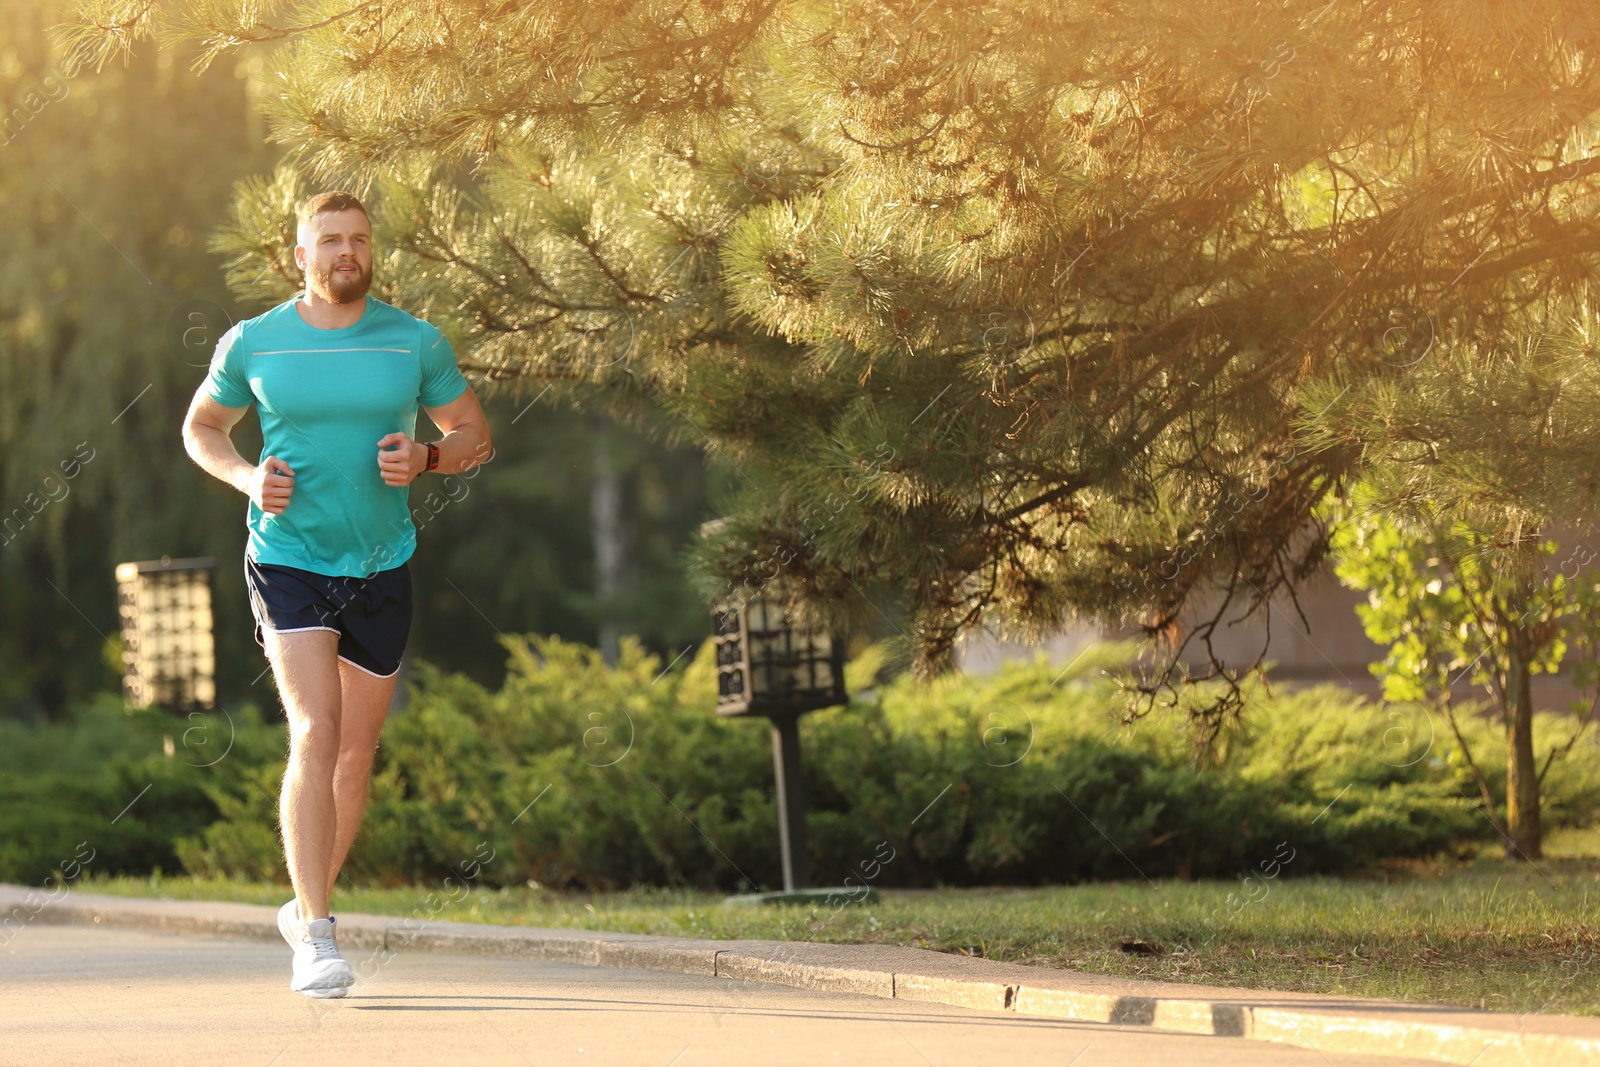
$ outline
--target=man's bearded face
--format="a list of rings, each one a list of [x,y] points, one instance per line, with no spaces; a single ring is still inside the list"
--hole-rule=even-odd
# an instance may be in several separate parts
[[[309,223],[301,225],[298,238],[305,257],[303,268],[310,288],[315,295],[331,303],[346,304],[361,300],[366,296],[372,281],[372,247],[370,225],[364,213],[356,209],[322,212]]]

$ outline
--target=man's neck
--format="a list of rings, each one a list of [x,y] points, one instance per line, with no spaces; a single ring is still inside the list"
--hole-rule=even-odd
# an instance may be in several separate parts
[[[318,329],[338,329],[352,326],[363,317],[367,301],[365,295],[349,303],[335,303],[326,300],[307,290],[295,302],[295,309],[304,322]]]

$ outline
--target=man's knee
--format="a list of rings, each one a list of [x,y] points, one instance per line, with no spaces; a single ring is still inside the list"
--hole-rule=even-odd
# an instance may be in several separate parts
[[[377,739],[356,730],[347,730],[342,733],[339,742],[339,760],[341,765],[356,766],[366,764],[370,765],[374,760],[377,747]]]
[[[290,762],[332,764],[340,755],[340,729],[336,717],[330,713],[318,715],[292,715],[289,724]]]

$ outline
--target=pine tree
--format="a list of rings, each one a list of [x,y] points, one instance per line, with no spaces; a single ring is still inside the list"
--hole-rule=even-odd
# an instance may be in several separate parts
[[[1436,334],[1471,343],[1518,335],[1523,320],[1574,299],[1599,250],[1593,117],[1600,108],[1600,11],[1577,0],[1278,4],[1160,0],[826,3],[508,4],[148,2],[86,0],[78,32],[108,57],[148,36],[199,44],[203,60],[270,41],[280,90],[264,102],[275,133],[310,180],[377,189],[401,251],[386,267],[412,300],[455,322],[477,375],[513,390],[545,388],[629,415],[653,404],[678,417],[680,434],[735,467],[742,488],[702,562],[721,590],[757,584],[805,609],[861,618],[903,598],[923,669],[937,670],[974,625],[1031,638],[1077,613],[1165,632],[1198,587],[1259,606],[1321,562],[1324,538],[1295,539],[1331,488],[1355,470],[1359,447],[1300,449],[1292,426],[1309,386],[1332,379],[1404,382],[1431,372],[1417,355]],[[281,208],[242,198],[239,269],[256,275],[280,247]]]

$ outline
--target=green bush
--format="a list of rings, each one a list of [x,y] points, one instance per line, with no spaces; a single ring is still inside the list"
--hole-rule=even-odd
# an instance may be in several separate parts
[[[1070,682],[1057,682],[1060,671],[1041,660],[1007,667],[989,678],[953,677],[923,687],[902,678],[867,706],[825,714],[813,723],[823,776],[844,800],[835,809],[852,814],[854,841],[875,833],[898,849],[896,862],[879,884],[1053,883],[1105,878],[1206,876],[1251,868],[1293,849],[1295,873],[1348,869],[1382,857],[1432,854],[1482,836],[1488,829],[1441,764],[1398,766],[1384,752],[1376,708],[1334,687],[1270,699],[1256,693],[1245,722],[1217,752],[1214,767],[1198,769],[1182,723],[1159,719],[1128,729],[1118,724],[1120,703],[1109,683],[1083,678],[1098,664],[1091,658]],[[847,849],[817,856],[836,879],[855,868]],[[922,808],[948,784],[954,787],[923,816]],[[1119,650],[1107,648],[1101,660],[1115,662]],[[1348,786],[1339,804],[1327,803]]]
[[[1447,731],[1417,708],[1373,704],[1332,686],[1251,696],[1247,712],[1200,761],[1180,718],[1154,716],[1130,728],[1119,723],[1117,691],[1094,674],[1126,653],[1109,645],[1086,656],[1066,680],[1046,662],[1013,663],[991,677],[951,676],[926,685],[903,677],[871,690],[882,656],[874,649],[850,665],[851,704],[806,716],[801,725],[813,882],[903,886],[1060,883],[1094,879],[1220,876],[1278,862],[1290,874],[1345,871],[1381,859],[1471,849],[1494,835]],[[506,639],[511,670],[498,692],[421,665],[410,708],[386,724],[374,769],[369,810],[345,872],[360,885],[460,879],[607,889],[647,884],[739,888],[776,886],[780,880],[770,736],[764,720],[718,719],[711,645],[677,671],[626,642],[618,666],[607,669],[596,650],[552,638]],[[206,737],[180,737],[178,758],[162,755],[161,739],[185,721],[127,714],[111,699],[53,733],[0,726],[0,878],[38,882],[86,840],[99,851],[93,870],[140,872],[177,863],[196,875],[285,880],[276,813],[284,750],[283,726],[263,726],[253,707],[207,719],[206,731],[226,732],[232,748],[196,755]],[[1600,802],[1600,777],[1589,745],[1553,767],[1546,785],[1549,824],[1592,822]],[[1463,725],[1485,771],[1495,778],[1496,728],[1470,715]],[[1538,730],[1546,750],[1565,739],[1565,726],[1548,716]],[[152,787],[113,827],[109,820],[148,783]]]
[[[64,869],[75,878],[79,867],[97,873],[145,874],[157,869],[173,871],[181,868],[180,842],[214,823],[220,813],[212,793],[231,798],[237,790],[217,785],[283,756],[281,733],[263,726],[254,707],[179,718],[158,710],[127,712],[119,696],[108,694],[80,708],[66,721],[41,724],[0,720],[0,880],[36,885]]]
[[[1045,662],[1012,665],[990,678],[953,677],[925,685],[901,678],[842,707],[806,716],[802,728],[813,881],[894,885],[1059,883],[1089,879],[1212,875],[1249,869],[1292,854],[1292,873],[1345,870],[1383,857],[1428,855],[1469,845],[1491,834],[1468,781],[1439,746],[1397,746],[1393,712],[1331,687],[1254,700],[1244,723],[1221,741],[1210,766],[1198,767],[1179,723],[1156,719],[1131,730],[1118,724],[1112,686],[1087,676],[1121,653],[1110,647],[1090,657],[1066,683]],[[467,875],[495,885],[533,880],[559,887],[614,888],[640,884],[770,888],[780,880],[769,732],[762,721],[723,720],[714,715],[714,668],[708,644],[684,670],[662,674],[660,662],[629,643],[615,669],[605,668],[595,650],[551,638],[507,639],[512,668],[499,692],[423,667],[410,709],[387,724],[375,767],[371,805],[347,869],[356,882],[399,883]],[[270,777],[215,800],[228,816],[178,849],[194,873],[281,876]],[[853,688],[862,688],[877,662],[870,656],[852,665]]]

